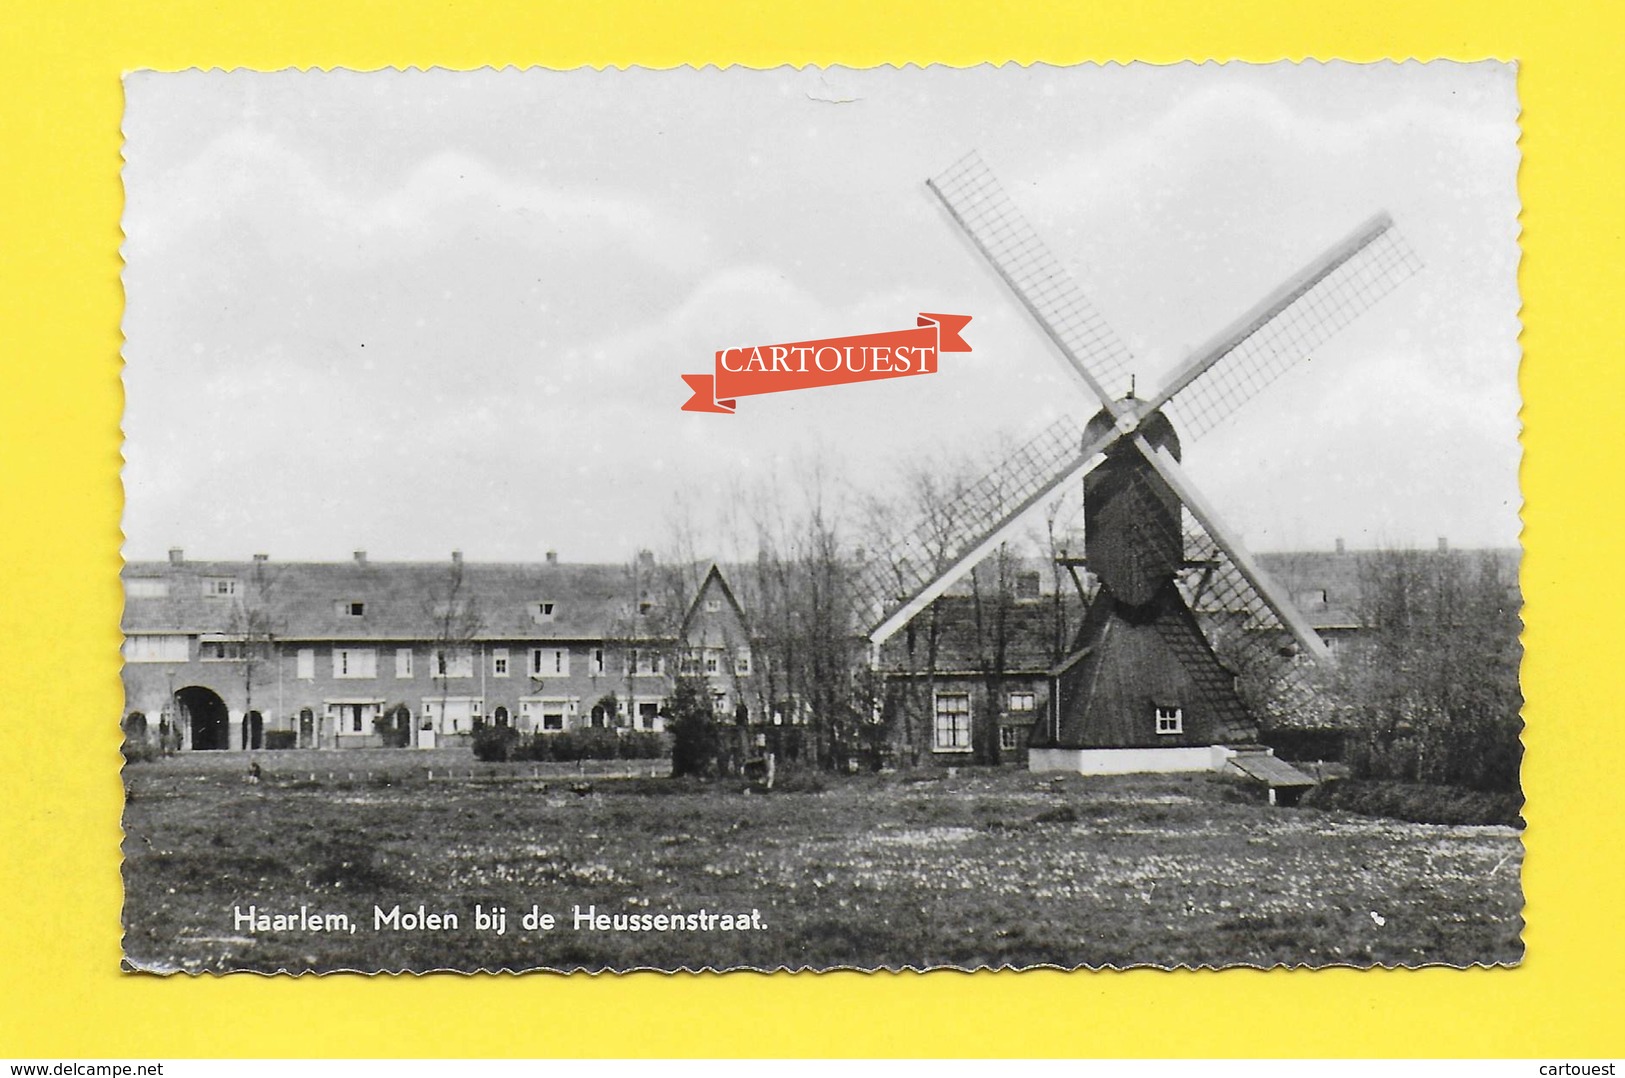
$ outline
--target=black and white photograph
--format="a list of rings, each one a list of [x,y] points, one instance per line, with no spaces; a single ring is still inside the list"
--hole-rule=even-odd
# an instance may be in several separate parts
[[[1522,962],[1518,105],[1513,64],[1409,62],[840,68],[133,72],[125,76],[123,707],[123,790],[124,969],[140,973],[1508,966]]]

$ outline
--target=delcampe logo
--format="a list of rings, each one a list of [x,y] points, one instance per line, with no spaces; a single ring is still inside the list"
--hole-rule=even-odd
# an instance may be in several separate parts
[[[791,343],[727,348],[715,353],[715,373],[681,375],[693,394],[681,410],[733,414],[739,397],[936,373],[940,354],[972,351],[959,334],[972,317],[952,314],[920,313],[915,328]]]

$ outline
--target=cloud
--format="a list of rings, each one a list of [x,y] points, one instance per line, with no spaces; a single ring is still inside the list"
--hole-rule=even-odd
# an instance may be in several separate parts
[[[316,253],[351,271],[394,258],[419,257],[442,244],[486,232],[547,252],[578,251],[582,244],[614,243],[626,257],[649,261],[670,272],[688,271],[705,263],[710,242],[703,231],[659,212],[647,202],[605,186],[582,192],[511,174],[465,151],[440,151],[417,164],[396,184],[378,189],[360,161],[323,170],[277,135],[262,130],[240,129],[223,132],[189,160],[166,172],[160,163],[144,164],[136,150],[126,172],[132,201],[125,228],[130,246],[146,258],[200,230],[219,240],[240,228],[284,261],[306,260]]]

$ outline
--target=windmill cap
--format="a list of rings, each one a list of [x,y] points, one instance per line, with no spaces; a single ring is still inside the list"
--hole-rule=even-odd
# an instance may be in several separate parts
[[[1181,458],[1180,441],[1171,423],[1160,410],[1151,411],[1150,402],[1129,396],[1120,399],[1119,405],[1138,418],[1137,433],[1143,436],[1155,447],[1167,448],[1176,460]],[[1117,427],[1117,417],[1108,409],[1102,408],[1085,426],[1082,437],[1082,444],[1087,447]],[[1127,443],[1119,441],[1112,449],[1126,448]]]

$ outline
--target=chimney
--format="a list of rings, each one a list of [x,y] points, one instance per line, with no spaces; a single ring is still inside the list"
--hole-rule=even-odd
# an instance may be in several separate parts
[[[643,567],[652,567],[655,563],[655,557],[653,552],[647,549],[639,550],[638,557],[638,564]]]
[[[550,550],[546,550],[545,557],[546,564],[551,566],[558,564],[558,555],[556,550]]]
[[[253,561],[257,564],[264,565],[268,560],[268,555],[263,553],[258,553],[253,556]]]
[[[1448,538],[1444,536],[1440,536],[1437,540],[1437,548],[1440,553],[1447,553],[1449,550]]]
[[[365,550],[354,550],[353,555],[354,561],[359,565],[365,565],[367,562],[367,554]]]
[[[170,563],[174,565],[182,564],[184,560],[183,548],[173,547],[168,550],[168,558]]]
[[[1346,553],[1346,547],[1344,538],[1338,537],[1335,541],[1335,554],[1342,555]]]
[[[453,550],[451,555],[453,564],[459,566],[463,564],[463,552],[460,550]]]

